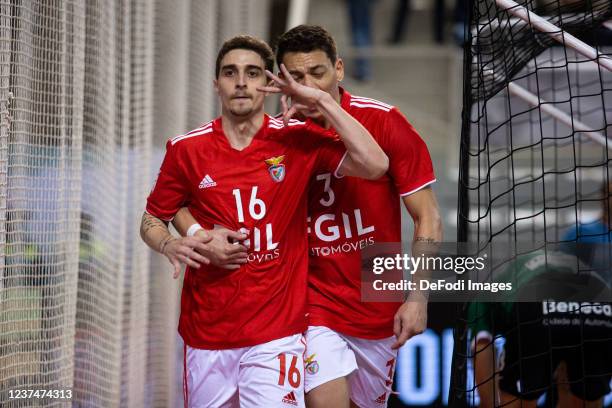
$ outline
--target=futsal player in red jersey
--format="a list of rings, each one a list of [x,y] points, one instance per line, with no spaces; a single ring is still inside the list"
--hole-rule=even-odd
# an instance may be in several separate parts
[[[264,71],[273,67],[273,52],[264,42],[248,36],[238,36],[224,43],[217,57],[215,86],[221,102],[222,116],[192,131],[168,140],[166,154],[155,185],[149,197],[141,228],[141,236],[150,247],[163,253],[172,261],[190,262],[192,258],[202,267],[188,267],[184,279],[179,330],[186,344],[185,399],[189,407],[268,407],[303,406],[303,333],[306,329],[307,249],[307,191],[309,178],[316,172],[328,171],[374,179],[385,173],[389,160],[362,125],[340,108],[327,93],[300,85],[287,75],[284,80]],[[292,98],[292,109],[318,109],[332,123],[337,135],[307,121],[277,120],[264,114],[263,104],[265,92],[281,92]],[[203,229],[201,239],[171,237],[166,224],[185,203]],[[249,249],[245,258],[233,258],[234,271],[222,262],[244,252],[241,248]],[[232,239],[243,239],[242,244],[234,246]],[[266,74],[275,84],[267,86]],[[194,248],[210,256],[204,259]]]
[[[350,177],[339,178],[332,172],[318,172],[311,180],[309,192],[309,328],[307,332],[306,377],[307,407],[348,407],[350,403],[360,408],[386,406],[391,389],[398,348],[414,335],[425,331],[427,318],[426,294],[414,292],[406,303],[380,302],[361,302],[361,249],[378,242],[401,242],[401,201],[413,219],[415,227],[413,241],[438,242],[442,239],[441,221],[435,196],[430,186],[435,180],[431,159],[425,143],[398,109],[378,100],[352,95],[338,85],[344,75],[343,61],[338,58],[334,40],[326,30],[317,26],[298,26],[283,34],[278,40],[276,58],[278,64],[284,64],[295,80],[302,84],[329,93],[340,106],[369,130],[389,158],[389,171],[379,180],[368,181]],[[327,127],[334,127],[319,111],[301,111],[307,117]]]
[[[326,30],[317,26],[298,26],[279,37],[276,59],[279,66],[282,62],[296,81],[309,87],[327,92],[344,109],[366,127],[389,157],[389,168],[385,176],[375,181],[366,181],[351,177],[340,177],[332,172],[319,172],[310,180],[309,201],[309,328],[307,332],[306,385],[307,407],[380,407],[386,405],[391,389],[397,349],[411,337],[425,330],[427,319],[427,294],[413,292],[406,303],[361,303],[361,249],[377,242],[401,242],[401,200],[413,219],[415,226],[414,242],[439,242],[443,234],[436,198],[429,185],[435,181],[431,160],[425,143],[397,108],[370,98],[354,96],[338,85],[344,75],[343,61],[338,58],[334,40]],[[309,109],[298,112],[326,127],[333,127],[317,109]],[[194,221],[185,210],[177,216],[175,227],[184,232]]]

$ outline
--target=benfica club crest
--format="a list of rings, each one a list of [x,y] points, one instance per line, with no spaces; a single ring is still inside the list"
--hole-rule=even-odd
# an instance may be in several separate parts
[[[317,354],[314,354],[304,359],[304,362],[305,368],[308,372],[309,373],[313,375],[317,373],[319,370],[319,366],[318,362],[314,359],[316,355]]]
[[[280,182],[284,179],[285,175],[285,165],[281,163],[284,159],[284,155],[280,156],[274,157],[267,159],[265,159],[265,163],[269,166],[268,169],[270,175],[275,182]]]

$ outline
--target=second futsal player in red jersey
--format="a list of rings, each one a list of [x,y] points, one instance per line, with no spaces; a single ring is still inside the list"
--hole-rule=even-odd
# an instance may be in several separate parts
[[[389,171],[379,180],[370,181],[347,177],[340,177],[330,172],[319,172],[312,178],[309,193],[309,328],[307,332],[306,385],[308,408],[348,407],[350,401],[357,407],[385,407],[391,392],[397,349],[411,337],[425,330],[427,317],[426,294],[414,292],[406,303],[380,302],[363,302],[361,296],[362,249],[377,243],[401,243],[401,202],[406,207],[416,225],[413,241],[435,242],[441,240],[441,224],[435,197],[429,185],[435,181],[432,163],[425,143],[398,109],[375,99],[353,95],[338,86],[344,75],[344,63],[337,56],[335,42],[328,32],[321,27],[304,25],[293,28],[279,38],[276,58],[279,65],[284,64],[295,80],[307,86],[328,92],[341,107],[368,129],[389,158]],[[333,127],[320,112],[303,110],[303,115],[328,127]]]
[[[309,324],[313,326],[325,326],[348,335],[369,339],[380,339],[393,336],[393,318],[401,303],[387,302],[361,302],[361,250],[375,243],[396,243],[402,241],[400,197],[406,197],[435,182],[432,164],[427,147],[421,138],[397,108],[373,99],[351,95],[341,88],[341,106],[367,128],[381,147],[389,156],[390,164],[388,172],[378,180],[370,181],[349,177],[338,178],[331,172],[320,172],[312,179],[309,195],[310,263]]]

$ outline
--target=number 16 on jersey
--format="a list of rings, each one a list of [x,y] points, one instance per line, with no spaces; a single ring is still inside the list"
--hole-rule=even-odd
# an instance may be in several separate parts
[[[248,207],[248,211],[251,218],[255,220],[262,220],[266,214],[266,205],[264,201],[257,197],[257,186],[252,186]],[[254,227],[250,238],[245,240],[243,243],[246,247],[251,247],[251,237],[253,241],[253,251],[261,251],[262,237],[262,232],[259,227]],[[266,245],[264,250],[269,251],[276,249],[279,243],[273,241],[272,223],[266,223],[264,232]],[[245,219],[241,193],[240,189],[234,189],[232,193],[235,199],[237,211],[238,222],[244,223]],[[241,227],[240,232],[246,233],[247,229]]]

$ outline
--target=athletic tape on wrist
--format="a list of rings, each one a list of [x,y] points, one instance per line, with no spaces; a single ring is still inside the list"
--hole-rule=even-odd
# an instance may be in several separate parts
[[[189,227],[186,233],[186,236],[191,237],[193,237],[197,231],[204,228],[199,224],[197,222]]]

